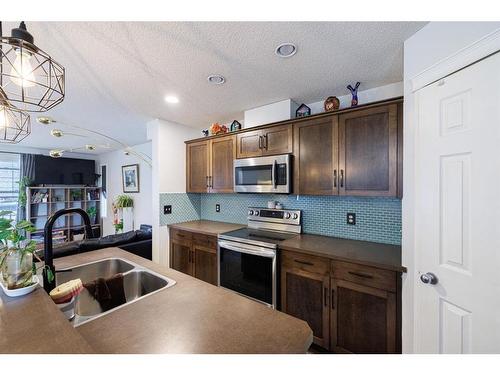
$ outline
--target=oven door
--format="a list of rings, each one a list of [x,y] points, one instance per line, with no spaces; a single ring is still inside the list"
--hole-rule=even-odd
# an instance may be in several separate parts
[[[290,155],[285,155],[281,155],[265,157],[238,159],[234,160],[234,191],[245,193],[291,193],[291,176]]]
[[[218,285],[222,287],[265,304],[270,307],[276,308],[276,290],[277,286],[276,267],[276,251],[272,249],[222,240],[218,240]]]

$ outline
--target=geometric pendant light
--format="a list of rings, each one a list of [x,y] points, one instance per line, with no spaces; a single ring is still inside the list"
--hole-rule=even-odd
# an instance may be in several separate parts
[[[15,107],[21,110],[31,112],[45,112],[63,101],[65,93],[65,69],[49,55],[35,45],[33,36],[27,31],[25,23],[21,22],[20,27],[12,29],[11,37],[1,36],[0,43],[0,97],[8,102],[11,107]],[[1,33],[1,21],[0,23],[0,35]]]
[[[0,143],[17,143],[24,139],[31,133],[30,118],[29,114],[9,105],[6,101],[0,98]]]

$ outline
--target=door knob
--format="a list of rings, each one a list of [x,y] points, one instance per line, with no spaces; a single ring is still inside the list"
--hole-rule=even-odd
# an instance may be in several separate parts
[[[421,275],[420,278],[423,283],[428,284],[434,285],[438,283],[438,279],[436,275],[430,272],[429,272]]]

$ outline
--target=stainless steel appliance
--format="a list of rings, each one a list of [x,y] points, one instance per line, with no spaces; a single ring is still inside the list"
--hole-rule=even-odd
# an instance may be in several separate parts
[[[293,237],[301,232],[301,210],[285,210],[250,207],[248,213],[248,227],[218,235],[218,285],[265,304],[275,309],[277,305],[277,246],[279,242]]]
[[[234,191],[245,193],[291,193],[291,156],[288,154],[254,158],[236,159],[234,162]]]

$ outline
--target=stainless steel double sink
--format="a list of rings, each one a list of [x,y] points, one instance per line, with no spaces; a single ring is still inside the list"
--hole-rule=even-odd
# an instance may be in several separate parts
[[[58,285],[73,279],[81,279],[83,284],[94,282],[100,278],[109,279],[119,274],[123,274],[123,291],[125,296],[126,302],[105,311],[103,307],[85,287],[75,301],[75,316],[72,322],[75,327],[110,313],[125,306],[138,301],[160,291],[173,286],[176,282],[173,280],[134,263],[130,261],[119,258],[110,258],[75,266],[70,268],[58,270],[56,281]]]

